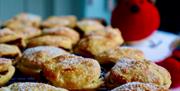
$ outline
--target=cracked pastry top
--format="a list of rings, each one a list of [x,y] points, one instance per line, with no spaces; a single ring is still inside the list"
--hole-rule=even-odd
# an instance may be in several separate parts
[[[48,46],[39,46],[37,47],[29,48],[24,51],[20,60],[18,61],[17,66],[18,69],[25,74],[34,76],[39,75],[40,71],[41,72],[43,64],[47,61],[48,61],[53,58],[63,54],[70,54],[62,49],[56,47]]]
[[[94,89],[98,88],[101,84],[102,82],[100,78],[101,71],[99,63],[96,60],[88,58],[83,58],[79,56],[71,55],[62,55],[55,58],[51,59],[51,61],[45,63],[43,71],[44,75],[48,81],[50,81],[51,84],[55,86],[60,87],[66,88],[70,90],[81,90]]]
[[[159,86],[162,86],[166,88],[169,88],[171,84],[171,78],[170,74],[166,69],[162,67],[157,65],[154,63],[150,61],[145,59],[140,61],[138,60],[133,59],[129,58],[122,58],[124,59],[120,59],[111,70],[107,75],[106,80],[108,88],[109,87],[116,87],[123,84],[130,82],[134,82],[135,81],[140,82],[151,83],[155,84]]]

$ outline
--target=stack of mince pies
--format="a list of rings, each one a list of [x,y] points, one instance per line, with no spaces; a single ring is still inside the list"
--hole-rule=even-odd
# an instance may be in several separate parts
[[[122,37],[119,29],[108,26],[103,25],[102,21],[98,19],[91,19],[91,18],[79,20],[73,15],[65,16],[51,16],[43,21],[40,16],[36,15],[27,13],[21,13],[17,15],[6,21],[1,25],[0,34],[0,91],[169,91],[171,84],[171,77],[168,71],[164,68],[157,65],[150,60],[146,59],[142,51],[134,48],[124,46],[124,41]],[[17,80],[16,75],[24,76],[26,78],[32,78],[36,81],[31,81],[27,80],[23,81]]]

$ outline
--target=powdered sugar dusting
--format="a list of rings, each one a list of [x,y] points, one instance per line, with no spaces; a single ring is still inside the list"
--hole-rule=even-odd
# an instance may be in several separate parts
[[[13,62],[9,59],[3,58],[0,58],[0,65],[3,64],[11,64]]]
[[[51,32],[49,33],[54,32],[63,31],[67,31],[72,30],[70,28],[66,27],[54,27],[56,28],[44,29],[43,32],[47,33]]]
[[[41,83],[36,83],[26,82],[24,83],[16,83],[12,84],[9,86],[8,87],[13,91],[67,91],[67,90],[60,88],[55,87],[47,84]]]
[[[70,65],[81,63],[82,61],[86,61],[88,60],[84,60],[81,58],[67,58],[69,59],[65,59],[65,60],[61,62],[61,64],[65,64]]]
[[[69,67],[74,65],[83,64],[81,65],[93,64],[91,65],[95,67],[99,66],[100,67],[99,63],[97,63],[99,62],[93,59],[80,57],[81,56],[69,55],[65,55],[66,56],[74,56],[72,57],[68,57],[63,60],[64,61],[58,61],[60,62],[56,64],[60,64],[64,66],[65,67]],[[63,55],[63,56],[64,56],[64,55]]]
[[[146,90],[151,91],[157,91],[157,90],[162,88],[158,87],[155,85],[151,83],[147,83],[135,82],[130,82],[132,83],[128,83],[118,87],[110,91],[133,91],[131,90],[135,91],[133,90],[144,91],[148,91]]]
[[[119,70],[120,67],[121,69],[125,68],[129,68],[133,65],[130,63],[135,62],[136,62],[136,60],[127,58],[123,58],[118,62],[117,62],[115,66],[114,65],[113,69],[116,69],[117,66]]]
[[[0,36],[13,35],[15,35],[15,33],[9,29],[7,28],[3,28],[5,29],[1,29],[0,32]]]
[[[30,62],[32,59],[33,61],[34,57],[36,57],[36,53],[41,52],[45,54],[45,56],[50,57],[54,57],[64,54],[68,54],[68,52],[67,52],[62,49],[56,47],[50,46],[37,46],[39,47],[30,48],[24,51],[23,56],[24,57],[28,59],[29,59]]]

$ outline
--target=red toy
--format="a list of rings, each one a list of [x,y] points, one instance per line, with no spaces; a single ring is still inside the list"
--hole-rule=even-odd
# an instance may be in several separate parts
[[[125,41],[128,42],[141,40],[149,36],[159,27],[160,23],[160,17],[158,12],[156,8],[151,1],[152,0],[119,0],[117,6],[112,13],[111,23],[113,27],[116,27],[120,29],[122,33],[122,35]]]

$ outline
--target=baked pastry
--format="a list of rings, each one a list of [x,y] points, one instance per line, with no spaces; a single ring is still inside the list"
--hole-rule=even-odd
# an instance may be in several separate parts
[[[51,83],[55,86],[66,88],[70,90],[81,90],[83,91],[89,89],[94,89],[98,88],[101,84],[102,82],[100,78],[100,75],[101,71],[99,63],[96,60],[87,58],[83,58],[78,56],[70,55],[61,55],[57,57],[52,59],[44,64],[43,72],[46,79],[50,81],[50,83]]]
[[[27,40],[23,38],[18,38],[18,39],[11,41],[5,43],[11,45],[15,45],[18,46],[22,51],[27,45]]]
[[[16,63],[18,58],[20,58],[22,54],[21,53],[20,49],[15,45],[1,44],[0,45],[0,57],[8,58],[13,60],[13,64],[15,64]]]
[[[41,34],[41,30],[37,28],[26,26],[27,27],[15,28],[12,30],[20,37],[24,39],[29,39],[40,35]]]
[[[0,32],[0,43],[14,44],[20,47],[26,47],[26,39],[32,38],[37,36],[41,34],[41,31],[39,29],[31,27],[20,27],[22,28],[17,28],[13,30],[8,28],[1,29]]]
[[[86,35],[87,34],[93,31],[100,31],[104,29],[104,26],[99,22],[95,20],[91,19],[86,19],[79,21],[77,24],[78,29],[84,34]]]
[[[119,29],[110,27],[111,26],[106,27],[104,29],[96,31],[92,31],[88,33],[87,32],[85,36],[96,36],[94,35],[98,36],[97,35],[106,37],[107,38],[113,41],[119,45],[121,45],[124,41],[121,35],[121,33]]]
[[[147,83],[135,82],[132,82],[125,84],[113,89],[113,90],[110,91],[169,91],[169,90],[159,86],[155,85],[151,83]]]
[[[20,38],[17,34],[8,28],[2,28],[4,29],[0,29],[0,43],[4,43],[16,40]]]
[[[56,27],[63,26],[71,27],[72,28],[76,26],[77,18],[74,16],[52,16],[50,17],[42,23],[42,26],[46,28]]]
[[[70,38],[69,38],[65,36],[51,35],[43,35],[45,36],[40,36],[29,40],[28,45],[28,47],[43,46],[54,46],[70,50],[71,49],[72,49],[73,44]]]
[[[12,65],[12,61],[10,59],[0,58],[0,86],[4,85],[11,79],[15,72],[15,69]]]
[[[29,48],[24,51],[21,58],[17,64],[17,67],[22,73],[33,76],[38,78],[40,72],[41,72],[43,64],[47,61],[48,61],[53,58],[63,54],[70,54],[62,49],[56,47],[48,46],[39,46],[37,47]]]
[[[19,83],[14,83],[6,87],[4,87],[0,88],[0,91],[68,91],[68,90],[61,88],[55,87],[48,84],[40,83],[26,82],[22,83],[24,82],[17,82]]]
[[[13,41],[7,42],[10,44],[15,44],[22,48],[25,48],[27,45],[27,40],[38,36],[41,34],[41,30],[37,28],[29,26],[23,26],[25,27],[14,28],[13,31],[17,36],[18,34],[19,39],[17,39]]]
[[[17,15],[11,19],[6,22],[5,22],[4,26],[10,28],[11,29],[15,29],[20,28],[25,26],[29,26],[38,28],[40,26],[42,18],[41,20],[41,17],[33,14],[25,13],[21,13]]]
[[[107,75],[106,80],[108,88],[109,87],[116,87],[123,84],[130,82],[135,82],[135,81],[139,82],[150,83],[157,84],[155,85],[166,87],[164,88],[169,88],[171,84],[171,77],[168,71],[164,68],[155,64],[155,63],[146,60],[140,61],[134,59],[126,58],[122,58],[124,59],[120,59],[111,70]]]
[[[109,50],[102,53],[101,53],[95,57],[101,64],[114,63],[115,63],[125,57],[128,58],[138,59],[136,60],[140,59],[140,60],[145,58],[143,52],[140,50],[134,48],[126,47],[115,47],[117,48],[113,48]]]
[[[57,27],[45,29],[43,30],[43,34],[46,35],[54,35],[65,36],[71,39],[73,44],[75,44],[79,41],[80,37],[78,32],[77,32],[73,29],[67,27],[61,26],[62,27]]]
[[[116,43],[113,41],[103,36],[87,36],[89,37],[82,38],[79,42],[75,47],[74,49],[74,53],[84,56],[89,57],[93,57],[98,55],[103,52],[111,49],[118,46],[117,43]]]

